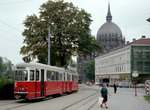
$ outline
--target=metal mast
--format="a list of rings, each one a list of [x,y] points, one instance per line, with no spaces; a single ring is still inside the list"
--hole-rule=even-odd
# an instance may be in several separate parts
[[[48,65],[50,65],[50,25],[48,28]]]

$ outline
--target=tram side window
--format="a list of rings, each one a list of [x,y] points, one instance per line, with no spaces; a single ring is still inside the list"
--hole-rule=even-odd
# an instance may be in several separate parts
[[[39,70],[36,70],[36,81],[39,81]]]
[[[75,81],[75,77],[76,76],[72,75],[72,81]]]
[[[52,71],[52,79],[54,82],[56,78],[55,77],[55,72]]]
[[[78,81],[78,79],[76,75],[75,77],[75,81]]]
[[[58,72],[55,73],[56,77],[56,81],[60,80],[59,79],[59,78],[58,74],[59,76]]]
[[[77,76],[75,75],[72,76],[72,81],[77,81]]]
[[[65,72],[63,75],[63,81],[65,81]]]
[[[70,81],[71,79],[69,74],[67,74],[67,81]]]
[[[15,80],[18,81],[27,81],[27,75],[28,77],[27,73],[28,75],[27,71],[21,70],[17,70],[15,73]]]
[[[59,81],[62,81],[62,74],[60,72],[58,76],[59,76]]]
[[[22,71],[22,81],[27,81],[27,71]]]
[[[74,81],[77,81],[77,76],[75,74],[74,79]]]
[[[30,81],[33,81],[34,79],[34,70],[30,70]]]
[[[21,79],[21,72],[20,71],[16,71],[15,75],[15,79],[16,81],[20,81]]]
[[[52,72],[48,70],[47,71],[47,81],[49,81],[53,79]]]

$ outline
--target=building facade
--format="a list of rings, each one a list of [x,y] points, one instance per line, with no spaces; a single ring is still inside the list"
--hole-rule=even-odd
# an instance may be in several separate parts
[[[95,82],[99,83],[99,79],[102,78],[109,78],[110,80],[110,85],[112,85],[116,80],[119,84],[124,85],[128,85],[132,83],[130,82],[134,82],[132,75],[133,72],[136,71],[138,72],[139,76],[137,79],[138,83],[143,83],[146,79],[150,79],[150,39],[143,36],[142,38],[138,40],[134,40],[134,41],[125,45],[121,47],[119,47],[109,52],[99,56],[100,57],[95,58]]]
[[[125,44],[125,38],[123,38],[121,30],[118,25],[112,22],[112,17],[110,9],[110,5],[108,3],[108,12],[106,17],[106,21],[99,29],[97,33],[97,35],[96,39],[101,42],[100,43],[100,44],[103,48],[103,49],[102,53],[94,53],[93,55],[85,57],[86,58],[82,57],[78,57],[77,60],[77,71],[79,74],[79,81],[84,82],[86,81],[86,79],[85,75],[83,71],[85,66],[88,61],[93,60],[94,60],[94,58],[104,53],[106,53],[117,47]]]

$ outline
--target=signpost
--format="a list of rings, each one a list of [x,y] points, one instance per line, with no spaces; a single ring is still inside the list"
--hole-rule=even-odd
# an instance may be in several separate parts
[[[135,79],[135,96],[137,96],[136,85],[136,77],[140,76],[139,75],[137,71],[133,71],[132,75]]]
[[[146,80],[145,83],[146,95],[149,96],[150,96],[150,80]]]

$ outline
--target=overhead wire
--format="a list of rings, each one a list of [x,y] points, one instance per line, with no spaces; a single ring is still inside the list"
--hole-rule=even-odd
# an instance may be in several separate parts
[[[1,23],[7,26],[20,33],[21,33],[21,31],[14,27],[0,20],[0,24]]]
[[[0,23],[1,23],[14,30],[19,33],[20,33],[20,38],[22,34],[22,33],[23,32],[17,29],[17,28],[6,23],[1,20],[0,19]],[[0,29],[0,32],[2,32],[9,35],[13,38],[18,39],[16,36],[19,36],[15,34],[10,32],[9,30],[9,32],[2,29]],[[15,37],[12,37],[13,36]]]
[[[13,38],[17,39],[19,38],[15,37],[19,35],[16,35],[13,33],[8,32],[1,29],[0,28],[0,32],[2,32],[9,35]],[[20,35],[20,37],[21,37],[21,36]]]
[[[35,0],[16,0],[18,1],[5,2],[0,2],[0,5],[12,5],[20,3],[25,3],[30,2]]]

